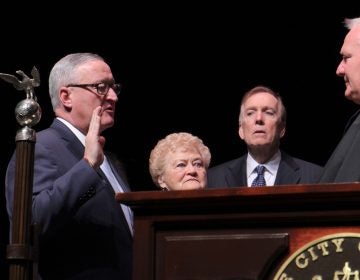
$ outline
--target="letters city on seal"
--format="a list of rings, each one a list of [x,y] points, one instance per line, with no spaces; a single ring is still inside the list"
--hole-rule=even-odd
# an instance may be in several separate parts
[[[337,234],[327,235],[308,243],[298,250],[287,259],[280,268],[275,275],[274,280],[302,280],[306,279],[313,280],[360,280],[360,233],[339,233]]]

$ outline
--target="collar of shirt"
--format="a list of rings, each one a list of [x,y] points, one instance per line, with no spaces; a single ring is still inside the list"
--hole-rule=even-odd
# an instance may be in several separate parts
[[[83,134],[76,128],[70,123],[67,121],[59,117],[57,117],[57,119],[66,125],[75,135],[84,146],[85,146],[85,135]]]

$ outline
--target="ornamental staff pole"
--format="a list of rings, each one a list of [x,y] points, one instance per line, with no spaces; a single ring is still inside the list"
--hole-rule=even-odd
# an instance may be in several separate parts
[[[34,88],[40,85],[39,73],[34,66],[31,72],[33,78],[29,78],[21,69],[15,72],[23,77],[21,80],[12,75],[0,73],[0,78],[12,84],[18,90],[24,90],[26,93],[26,98],[18,103],[15,109],[15,114],[17,122],[22,126],[17,132],[15,139],[16,145],[16,152],[15,175],[13,205],[11,224],[11,229],[10,242],[7,247],[7,258],[9,262],[9,280],[24,280],[37,278],[37,253],[38,227],[31,225],[32,194],[33,184],[34,156],[36,137],[36,133],[31,127],[37,124],[41,117],[41,109],[34,94]]]

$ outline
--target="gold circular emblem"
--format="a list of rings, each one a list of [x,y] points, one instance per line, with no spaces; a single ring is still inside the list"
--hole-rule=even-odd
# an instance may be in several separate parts
[[[313,280],[360,280],[360,233],[340,233],[338,234],[327,235],[306,244],[290,256],[282,265],[275,275],[273,280],[302,280],[306,279]]]

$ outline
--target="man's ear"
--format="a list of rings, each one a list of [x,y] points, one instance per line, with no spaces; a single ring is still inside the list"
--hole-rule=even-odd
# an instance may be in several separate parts
[[[285,135],[286,129],[287,128],[283,127],[280,132],[280,138],[281,138]]]
[[[240,124],[238,131],[238,133],[241,139],[244,140],[244,134],[242,126]]]
[[[70,109],[72,108],[72,100],[71,95],[69,89],[70,88],[65,87],[61,87],[60,90],[59,95],[59,99],[61,103],[62,103],[65,108]]]

